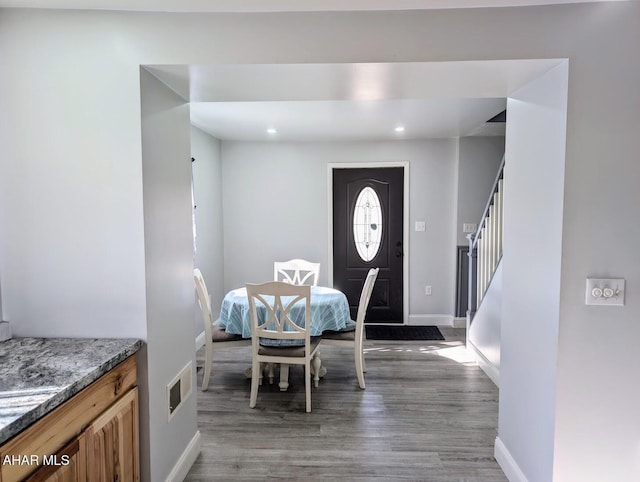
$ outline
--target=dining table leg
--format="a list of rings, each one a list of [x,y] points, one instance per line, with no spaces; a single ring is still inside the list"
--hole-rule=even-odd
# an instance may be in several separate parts
[[[327,372],[326,368],[321,365],[320,353],[318,351],[311,364],[311,374],[314,380],[314,386],[318,388],[319,379],[325,376]],[[280,376],[279,387],[281,391],[286,391],[289,386],[288,377],[289,379],[289,365],[281,363],[280,366]]]
[[[312,372],[313,374],[314,385],[317,389],[319,382],[321,367],[321,360],[319,357],[320,353],[318,350],[311,361]]]
[[[322,364],[319,350],[311,363],[311,374],[314,378],[314,384],[316,388],[318,385],[319,379],[325,377],[327,370]],[[289,364],[280,363],[280,376],[279,387],[281,391],[287,391],[289,386]],[[251,379],[251,366],[244,371],[245,377]],[[272,367],[270,367],[269,374],[270,381],[272,381],[273,374]]]
[[[318,374],[318,378],[322,378],[326,375],[327,371],[327,370],[322,364],[320,355],[321,355],[320,351],[318,350],[314,359],[317,359],[317,367],[319,367],[319,371],[316,367],[316,364],[312,363],[311,366],[311,373],[315,378],[316,372],[317,370]]]
[[[281,363],[280,366],[280,376],[279,387],[281,391],[286,391],[288,388],[289,384],[288,380],[289,376],[289,364]]]

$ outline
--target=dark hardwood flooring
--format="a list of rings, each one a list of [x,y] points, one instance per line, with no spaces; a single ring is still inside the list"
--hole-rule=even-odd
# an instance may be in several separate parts
[[[497,434],[498,390],[477,366],[465,359],[464,330],[444,328],[445,341],[366,341],[366,390],[359,390],[351,350],[337,347],[321,347],[323,365],[329,370],[317,389],[312,388],[312,413],[305,413],[303,368],[291,366],[289,391],[280,393],[276,381],[270,386],[267,378],[259,391],[256,409],[249,409],[250,380],[243,375],[251,360],[250,347],[236,347],[220,350],[214,354],[214,368],[208,392],[199,391],[202,371],[198,369],[198,423],[202,438],[201,452],[185,481],[251,481],[274,480],[297,481],[335,480],[360,481],[503,481],[507,480],[493,457],[493,445]],[[199,366],[204,361],[199,353]]]

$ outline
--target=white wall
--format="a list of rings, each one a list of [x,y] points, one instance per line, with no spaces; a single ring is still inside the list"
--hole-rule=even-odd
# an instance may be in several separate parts
[[[142,374],[141,435],[143,479],[153,481],[166,479],[193,438],[198,436],[196,422],[196,400],[195,391],[180,404],[168,423],[168,407],[167,386],[190,362],[192,369],[192,386],[195,387],[195,360],[194,339],[190,327],[194,318],[193,257],[193,242],[191,216],[191,175],[189,109],[188,104],[147,71],[141,69],[142,163],[143,177],[147,319],[146,328],[146,344],[147,362]]]
[[[192,165],[193,169],[196,229],[197,236],[195,260],[195,266],[201,270],[209,292],[213,309],[220,306],[225,293],[224,286],[224,261],[223,230],[222,191],[222,173],[221,144],[219,140],[214,138],[196,127],[191,126],[191,153],[195,160]],[[195,334],[199,335],[203,330],[202,319],[198,309],[196,319]]]
[[[32,16],[27,12],[0,10],[0,47],[4,73],[0,79],[1,100],[0,119],[0,204],[3,208],[1,282],[4,316],[11,322],[14,336],[116,336],[146,338],[145,271],[142,213],[142,172],[140,160],[139,68],[131,62],[115,61],[113,47],[105,47],[104,33],[91,24],[77,24],[74,15],[58,17],[62,21],[56,27],[46,11]],[[20,20],[30,16],[27,26]]]
[[[458,180],[457,192],[458,192],[456,223],[456,241],[458,246],[468,246],[468,241],[466,237],[467,233],[463,233],[463,223],[469,223],[478,224],[488,201],[504,152],[505,139],[501,136],[487,137],[464,137],[459,139]]]
[[[570,62],[559,328],[557,348],[557,387],[536,384],[538,399],[556,391],[555,436],[542,451],[521,451],[518,446],[538,432],[538,422],[548,407],[533,407],[530,419],[500,416],[500,433],[513,433],[514,463],[527,469],[539,463],[546,470],[552,450],[555,480],[631,480],[638,478],[637,429],[640,424],[640,385],[632,383],[640,369],[636,340],[640,337],[639,264],[633,263],[640,240],[640,223],[635,221],[640,198],[637,181],[640,177],[637,94],[640,83],[640,4],[634,1],[514,8],[439,10],[419,12],[178,15],[101,12],[0,10],[0,56],[5,74],[0,79],[0,204],[7,213],[0,218],[4,246],[0,252],[3,309],[17,335],[146,336],[146,303],[140,126],[140,64],[439,61],[509,59],[568,58]],[[583,306],[584,277],[595,274],[625,277],[628,282],[625,308],[599,309]],[[544,345],[531,352],[512,350],[513,362],[535,374],[537,359],[553,349]],[[501,380],[501,389],[516,395],[522,388],[522,379]],[[175,453],[178,441],[171,437],[156,441],[163,451]],[[155,339],[156,350],[172,350],[172,339]],[[603,330],[615,337],[603,350]],[[517,89],[505,78],[505,97]],[[183,289],[192,291],[192,281],[185,276]],[[541,180],[541,192],[551,180],[547,177]]]
[[[410,161],[410,226],[417,220],[426,221],[427,231],[417,233],[410,229],[409,250],[410,264],[409,283],[411,290],[409,294],[409,314],[453,314],[453,286],[455,259],[453,232],[455,184],[456,139],[441,140],[337,143],[316,143],[222,142],[225,257],[225,289],[232,289],[250,282],[259,282],[271,279],[273,275],[273,261],[299,257],[320,262],[322,266],[319,283],[327,285],[328,247],[328,202],[327,163]],[[424,296],[424,287],[427,283],[433,286],[432,297]]]

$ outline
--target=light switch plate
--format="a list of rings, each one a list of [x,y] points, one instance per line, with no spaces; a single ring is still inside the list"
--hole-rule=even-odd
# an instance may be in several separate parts
[[[586,305],[624,306],[625,283],[625,279],[611,279],[587,278],[586,282],[585,301]]]
[[[463,233],[475,233],[477,230],[477,224],[469,223],[463,223]]]

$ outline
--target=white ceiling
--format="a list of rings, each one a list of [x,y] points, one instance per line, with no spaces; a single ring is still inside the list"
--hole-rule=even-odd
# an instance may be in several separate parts
[[[120,10],[129,11],[190,12],[248,12],[321,11],[402,10],[515,6],[594,2],[603,0],[130,0],[129,0],[0,0],[0,7],[41,8]]]
[[[488,124],[484,122],[505,109],[507,95],[556,64],[555,60],[526,60],[528,61],[346,64],[147,66],[151,72],[191,103],[192,123],[222,140],[274,140],[305,141],[437,138],[476,135],[504,135],[504,124]],[[81,9],[182,12],[244,12],[400,10],[446,8],[493,7],[573,3],[597,0],[227,0],[0,0],[0,7]],[[400,134],[393,129],[401,125],[406,129]],[[267,128],[276,128],[277,134],[267,134]]]
[[[474,135],[504,135],[504,124],[485,124],[488,120],[506,108],[506,95],[558,64],[558,59],[501,61],[324,64],[262,64],[240,65],[154,65],[145,67],[191,104],[191,118],[194,125],[222,140],[343,141],[459,137]],[[399,125],[405,128],[403,132],[394,131]],[[277,134],[268,133],[269,128],[277,129]]]

